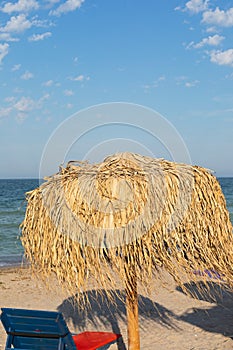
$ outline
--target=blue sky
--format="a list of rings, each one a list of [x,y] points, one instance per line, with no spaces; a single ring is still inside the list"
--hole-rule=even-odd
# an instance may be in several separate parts
[[[61,0],[19,0],[15,1],[1,1],[0,10],[0,177],[38,177],[41,159],[45,146],[54,131],[72,115],[91,106],[111,102],[127,102],[144,106],[158,112],[171,123],[185,142],[193,164],[197,164],[214,170],[217,176],[233,176],[233,1],[195,0],[185,1],[165,0],[161,1],[149,0],[144,1],[132,0]],[[100,139],[98,132],[88,135],[92,140],[92,145],[111,137],[116,139],[127,138],[127,129],[118,128],[115,133],[107,128]],[[138,139],[141,144],[146,144],[146,136],[142,133]],[[158,147],[158,155],[167,158],[167,153]],[[79,126],[86,121],[80,115]],[[152,153],[156,154],[156,144]],[[80,157],[79,149],[76,159]]]

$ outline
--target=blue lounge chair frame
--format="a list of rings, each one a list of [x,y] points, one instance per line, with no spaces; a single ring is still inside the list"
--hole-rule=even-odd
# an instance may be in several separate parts
[[[3,325],[7,333],[7,337],[5,350],[10,350],[15,349],[26,350],[30,349],[37,350],[78,350],[77,343],[76,346],[73,338],[63,317],[62,313],[50,311],[32,310],[8,308],[2,308],[1,319]],[[95,349],[107,349],[101,345],[101,347]]]

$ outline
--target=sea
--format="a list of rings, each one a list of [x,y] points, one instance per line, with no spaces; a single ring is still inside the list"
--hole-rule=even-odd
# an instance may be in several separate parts
[[[20,225],[24,218],[26,207],[25,193],[34,189],[40,184],[38,179],[0,179],[0,267],[8,267],[20,265],[23,260],[24,251],[20,239]],[[233,223],[233,178],[218,178],[220,184],[225,197],[228,209],[232,223]]]

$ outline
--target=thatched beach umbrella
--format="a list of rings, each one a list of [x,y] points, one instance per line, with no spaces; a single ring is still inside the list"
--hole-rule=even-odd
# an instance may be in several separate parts
[[[128,153],[121,153],[109,157],[99,164],[78,163],[71,162],[39,187],[27,195],[28,204],[24,221],[22,225],[22,241],[26,255],[37,270],[45,275],[54,272],[61,284],[72,293],[76,293],[81,298],[88,286],[88,279],[93,278],[100,290],[106,290],[110,298],[112,289],[118,289],[120,281],[125,289],[128,327],[128,350],[136,350],[140,348],[139,339],[137,284],[149,291],[153,277],[157,277],[161,267],[168,271],[181,286],[184,274],[192,274],[192,279],[197,276],[192,271],[203,271],[207,269],[217,271],[227,283],[233,284],[233,242],[232,227],[226,207],[226,203],[219,184],[215,177],[207,170],[199,167],[175,163]]]

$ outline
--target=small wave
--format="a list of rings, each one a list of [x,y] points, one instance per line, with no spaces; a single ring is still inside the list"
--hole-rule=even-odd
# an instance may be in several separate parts
[[[230,219],[233,226],[233,213],[230,213]]]
[[[20,223],[0,223],[0,228],[4,229],[6,228],[10,229],[8,228],[14,228],[12,229],[16,228],[19,229]]]
[[[23,264],[24,266],[29,264],[28,262],[23,255],[10,255],[6,256],[0,256],[0,268],[7,267],[21,266]]]
[[[24,215],[24,210],[7,210],[3,209],[5,210],[0,210],[0,218],[1,216],[3,217],[7,216],[8,217],[15,216],[19,216],[21,217],[23,213]]]

